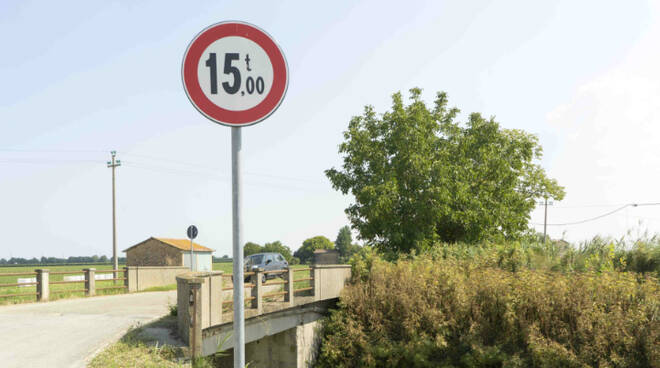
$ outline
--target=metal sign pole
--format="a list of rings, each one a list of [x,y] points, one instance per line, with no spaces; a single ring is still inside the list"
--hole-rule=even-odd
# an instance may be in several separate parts
[[[190,242],[190,263],[191,271],[194,271],[193,262],[193,240],[191,237]]]
[[[233,247],[234,364],[235,368],[245,368],[244,280],[243,247],[241,211],[241,178],[240,167],[241,143],[241,127],[256,124],[265,119],[277,109],[285,96],[289,79],[288,67],[283,53],[273,39],[264,31],[253,25],[244,22],[229,21],[217,23],[206,28],[191,41],[184,55],[181,72],[184,89],[192,104],[205,116],[214,122],[231,127],[232,145],[232,215]],[[218,77],[221,73],[234,75],[232,85],[227,82],[219,82]]]
[[[244,349],[245,341],[244,318],[244,280],[243,261],[241,207],[241,184],[240,165],[241,143],[241,127],[231,127],[232,155],[232,219],[233,241],[233,299],[234,317],[233,321],[234,339],[234,368],[241,368],[245,367],[245,353]]]

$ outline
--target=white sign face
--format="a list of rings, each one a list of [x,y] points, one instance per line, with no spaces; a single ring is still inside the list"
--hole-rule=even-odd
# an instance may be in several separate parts
[[[232,36],[219,39],[207,47],[198,63],[197,73],[201,88],[207,98],[217,105],[225,109],[235,111],[247,110],[256,106],[264,100],[270,91],[273,80],[273,67],[265,51],[257,43],[245,38]]]

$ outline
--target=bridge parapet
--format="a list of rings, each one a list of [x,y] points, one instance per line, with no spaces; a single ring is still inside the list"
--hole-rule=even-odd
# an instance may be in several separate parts
[[[324,300],[336,299],[351,276],[350,265],[315,265],[310,268],[302,268],[277,271],[267,271],[259,270],[253,273],[248,273],[252,281],[245,286],[252,291],[244,293],[251,308],[246,308],[246,320],[275,311]],[[233,313],[223,313],[223,306],[231,303],[232,287],[223,287],[223,278],[232,277],[219,271],[213,272],[192,272],[177,276],[177,311],[178,331],[181,338],[189,344],[192,357],[211,354],[207,348],[202,349],[203,341],[210,339],[217,341],[214,331],[225,331],[233,327],[213,328],[222,325],[231,325]],[[262,283],[262,279],[265,274],[281,274],[283,281]],[[310,286],[297,289],[293,286],[310,281]],[[304,274],[294,279],[294,272],[309,272],[309,278]],[[282,291],[273,288],[284,288]]]

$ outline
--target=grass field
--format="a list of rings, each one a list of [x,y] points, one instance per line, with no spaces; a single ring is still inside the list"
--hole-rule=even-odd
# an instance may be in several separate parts
[[[37,267],[33,266],[21,267],[0,267],[0,284],[12,284],[17,283],[18,278],[33,278],[37,275],[9,276],[3,276],[3,274],[12,273],[29,273],[38,268],[43,268],[47,269],[51,272],[79,272],[71,275],[81,275],[84,268],[95,268],[97,273],[104,270],[112,270],[112,265],[105,264],[99,265],[89,264],[91,265],[64,265]],[[36,301],[36,296],[32,295],[5,297],[3,299],[2,295],[13,294],[21,294],[36,293],[36,285],[19,287],[0,287],[0,305],[30,302]],[[50,300],[54,300],[66,298],[79,297],[84,297],[84,281],[67,284],[50,284]],[[118,280],[116,285],[111,281],[96,280],[97,295],[107,295],[124,293],[126,289],[115,289],[97,290],[100,288],[123,285],[123,280]],[[232,263],[213,263],[213,270],[223,271],[226,274],[232,274]],[[155,291],[176,290],[176,284],[152,288],[145,291]],[[63,281],[64,277],[70,275],[54,274],[49,274],[49,282],[54,282]],[[302,288],[310,285],[310,281],[300,281],[295,284],[295,288]],[[294,274],[296,279],[309,277],[308,272],[296,272]],[[298,268],[309,267],[305,265],[295,265],[291,268]],[[230,278],[225,278],[225,282],[226,286],[230,286]],[[123,273],[119,273],[118,277],[124,277]],[[120,269],[124,266],[120,265]]]

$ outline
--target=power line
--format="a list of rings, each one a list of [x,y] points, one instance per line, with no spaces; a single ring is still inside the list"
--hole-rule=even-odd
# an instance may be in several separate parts
[[[20,149],[16,149],[0,148],[0,152],[14,152],[37,153],[107,153],[107,151],[101,150],[34,150]]]
[[[169,174],[178,176],[191,177],[195,176],[217,181],[226,182],[230,181],[229,177],[220,175],[186,170],[182,170],[177,168],[169,168],[160,166],[154,166],[142,163],[128,162],[123,162],[124,165],[131,167],[149,171]],[[287,184],[268,182],[262,182],[247,181],[243,184],[250,186],[265,186],[271,188],[278,188],[290,190],[302,190],[321,189],[317,188],[294,186]]]
[[[615,204],[593,204],[583,205],[563,206],[553,206],[554,209],[567,209],[586,208],[593,208],[612,207],[616,207],[626,205],[626,203],[617,203]]]
[[[148,155],[129,153],[131,152],[121,152],[122,154],[130,156],[139,157],[160,162],[167,162],[185,166],[190,167],[194,167],[202,169],[211,170],[218,173],[221,169],[217,167],[215,167],[180,161],[159,157]],[[312,183],[314,184],[318,184],[318,181],[302,178],[283,176],[279,175],[258,173],[246,171],[243,173],[247,175],[259,176],[278,179]]]
[[[601,218],[609,216],[622,210],[629,207],[653,206],[660,205],[660,202],[652,202],[650,203],[630,203],[622,206],[614,210],[595,217],[590,218],[574,222],[564,223],[551,224],[547,224],[547,226],[565,226],[581,224],[597,220]],[[534,225],[544,225],[537,223],[531,223]]]
[[[74,159],[0,159],[0,163],[15,164],[58,164],[79,163],[93,163],[98,164],[99,160]]]
[[[80,163],[84,162],[97,163],[99,160],[73,159],[46,159],[24,158],[0,158],[0,163],[13,164],[35,164]],[[174,160],[149,155],[137,154],[121,151],[114,151],[125,155],[142,158],[159,162],[164,162],[189,168],[196,168],[216,172],[220,172],[221,168]],[[243,174],[254,176],[283,180],[287,181],[304,182],[312,184],[321,184],[321,180],[314,180],[310,178],[289,177],[280,175],[260,173],[247,171]],[[106,151],[78,150],[34,150],[4,149],[0,148],[0,152],[42,153],[96,153],[101,152],[106,153]],[[161,169],[167,169],[180,170],[180,168],[170,167],[165,167],[161,165],[156,165]],[[142,163],[134,161],[134,163],[146,165],[153,165],[150,163]],[[198,175],[200,173],[186,170],[186,172]]]

